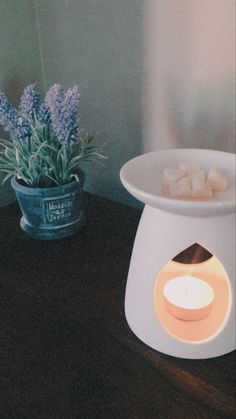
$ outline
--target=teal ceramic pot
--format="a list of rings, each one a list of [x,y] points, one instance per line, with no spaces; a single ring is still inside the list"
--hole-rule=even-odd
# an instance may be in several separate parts
[[[81,229],[85,222],[85,215],[82,206],[82,195],[85,178],[85,173],[81,170],[79,174],[79,180],[75,180],[65,185],[46,188],[34,188],[22,185],[14,176],[11,180],[11,184],[16,194],[22,213],[20,225],[24,232],[29,236],[36,239],[51,240],[60,239],[74,234]]]

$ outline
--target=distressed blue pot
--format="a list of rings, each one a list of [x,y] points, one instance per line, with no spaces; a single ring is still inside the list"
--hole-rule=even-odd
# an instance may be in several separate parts
[[[22,217],[20,221],[20,225],[23,231],[29,236],[36,239],[51,240],[60,239],[76,233],[85,224],[85,215],[82,206],[82,195],[85,178],[85,173],[81,170],[79,174],[79,181],[75,180],[67,184],[60,186],[45,188],[34,188],[21,185],[14,176],[11,180],[11,184],[16,194],[22,213]]]

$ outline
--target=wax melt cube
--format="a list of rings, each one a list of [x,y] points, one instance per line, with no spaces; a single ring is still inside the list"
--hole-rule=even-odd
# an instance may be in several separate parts
[[[175,182],[170,183],[169,188],[169,194],[171,197],[178,198],[191,198],[191,182],[189,178],[190,177],[184,177]]]
[[[191,176],[191,180],[195,179],[195,181],[199,180],[200,181],[205,181],[206,177],[206,174],[204,170],[200,169],[194,172],[192,172]]]
[[[207,179],[208,182],[214,190],[219,191],[221,191],[225,190],[228,186],[228,182],[229,184],[228,178],[222,173],[220,169],[216,168],[212,168],[209,173]]]
[[[209,198],[213,196],[213,193],[211,185],[207,182],[205,172],[201,170],[193,174],[191,178],[192,182],[192,197],[195,198]]]
[[[188,175],[192,175],[195,172],[201,170],[201,169],[197,164],[193,163],[183,163],[179,164],[179,169],[184,170],[185,170]]]
[[[182,169],[178,169],[166,168],[163,173],[163,184],[167,186],[168,186],[173,182],[175,182],[184,177],[186,173],[186,171]]]

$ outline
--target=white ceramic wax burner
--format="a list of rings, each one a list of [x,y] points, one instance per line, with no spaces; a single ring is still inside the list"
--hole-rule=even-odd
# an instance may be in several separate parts
[[[122,183],[131,194],[145,204],[135,239],[128,276],[125,299],[125,313],[129,326],[140,339],[151,347],[159,351],[176,357],[197,359],[217,357],[236,349],[235,337],[235,155],[221,151],[194,149],[173,149],[148,153],[132,159],[123,166],[120,173]],[[163,171],[169,167],[177,167],[183,162],[195,163],[208,172],[214,167],[219,167],[229,180],[229,184],[226,190],[216,193],[210,199],[175,199],[165,194],[162,183]],[[181,256],[199,249],[209,255],[201,260],[194,256],[186,262],[181,260]]]

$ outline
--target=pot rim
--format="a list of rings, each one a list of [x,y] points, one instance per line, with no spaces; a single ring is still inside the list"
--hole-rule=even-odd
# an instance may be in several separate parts
[[[22,185],[14,174],[11,179],[11,185],[13,189],[19,192],[25,193],[28,194],[38,194],[49,191],[54,191],[55,193],[63,188],[69,189],[75,185],[77,184],[83,187],[85,176],[85,172],[81,169],[79,169],[79,178],[81,175],[81,179],[77,180],[77,179],[72,180],[71,182],[60,185],[48,187],[40,187],[42,188],[36,187]]]

